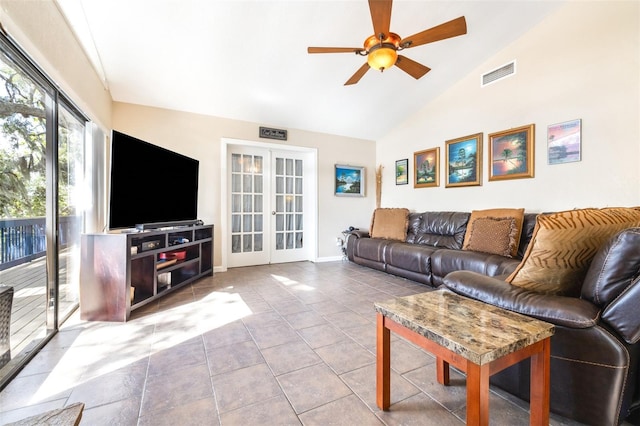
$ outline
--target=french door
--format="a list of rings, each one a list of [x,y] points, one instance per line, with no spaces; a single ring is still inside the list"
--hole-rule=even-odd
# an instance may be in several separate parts
[[[307,210],[309,204],[305,198],[306,179],[305,175],[309,154],[303,152],[274,150],[243,146],[230,146],[228,152],[228,225],[228,267],[234,267],[305,260],[310,258],[310,248],[306,240],[309,224]]]

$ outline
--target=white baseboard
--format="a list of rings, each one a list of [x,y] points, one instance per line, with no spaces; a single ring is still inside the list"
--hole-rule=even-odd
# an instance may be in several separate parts
[[[343,256],[329,256],[327,257],[323,257],[317,258],[313,261],[316,263],[328,262],[339,261],[343,260]]]

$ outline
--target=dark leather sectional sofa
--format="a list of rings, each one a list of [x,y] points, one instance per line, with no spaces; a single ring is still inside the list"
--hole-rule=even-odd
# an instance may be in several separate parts
[[[461,249],[470,213],[460,212],[410,213],[407,237],[405,242],[368,237],[367,231],[354,231],[347,240],[347,256],[350,261],[426,284],[431,287],[445,286],[455,292],[497,306],[553,323],[556,327],[551,346],[551,411],[584,424],[595,425],[615,425],[625,421],[640,425],[640,228],[630,228],[619,233],[600,249],[591,263],[578,297],[537,293],[505,282],[505,278],[517,268],[532,237],[537,214],[525,213],[517,257],[511,258]],[[524,400],[529,400],[530,362],[523,361],[491,377],[491,383]]]

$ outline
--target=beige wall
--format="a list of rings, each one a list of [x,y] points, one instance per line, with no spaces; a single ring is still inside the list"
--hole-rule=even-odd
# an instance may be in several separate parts
[[[640,55],[639,2],[580,2],[568,3],[514,43],[488,60],[456,85],[377,142],[377,158],[384,166],[382,205],[388,207],[405,206],[415,211],[438,210],[466,210],[499,207],[523,207],[534,212],[588,207],[640,205]],[[488,182],[487,151],[487,134],[535,122],[535,178]],[[483,186],[444,188],[444,141],[484,131]],[[413,152],[440,146],[441,154],[441,187],[414,189],[412,185],[394,186],[394,159],[410,158],[410,173],[414,173]],[[582,118],[582,162],[547,165],[547,125]],[[516,59],[517,74],[480,89],[480,75]]]
[[[114,129],[200,160],[199,218],[205,222],[216,224],[214,266],[221,266],[222,258],[220,251],[223,233],[219,226],[222,222],[221,199],[221,138],[227,138],[272,144],[277,141],[258,138],[259,124],[195,114],[122,103],[113,103],[113,125]],[[287,141],[281,145],[316,148],[318,155],[318,243],[317,252],[319,260],[335,258],[340,255],[335,242],[341,231],[350,225],[365,227],[375,205],[375,144],[370,141],[289,129]],[[333,171],[335,163],[366,166],[366,198],[343,198],[334,196]]]

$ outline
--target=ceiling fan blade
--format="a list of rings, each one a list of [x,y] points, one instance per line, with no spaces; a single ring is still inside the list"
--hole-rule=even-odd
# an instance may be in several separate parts
[[[395,65],[416,79],[420,78],[430,71],[430,68],[425,66],[402,55],[398,55]]]
[[[370,68],[370,66],[365,62],[356,72],[344,85],[352,85],[357,83],[364,75]]]
[[[369,6],[374,30],[374,34],[378,37],[382,34],[386,37],[389,33],[392,5],[392,0],[369,0]]]
[[[349,47],[308,47],[308,54],[319,53],[356,53],[364,50],[362,47],[355,48]]]
[[[409,41],[411,43],[406,47],[414,47],[433,42],[457,36],[462,35],[467,33],[466,20],[463,16],[447,22],[413,35],[405,38],[401,41],[401,45]]]

